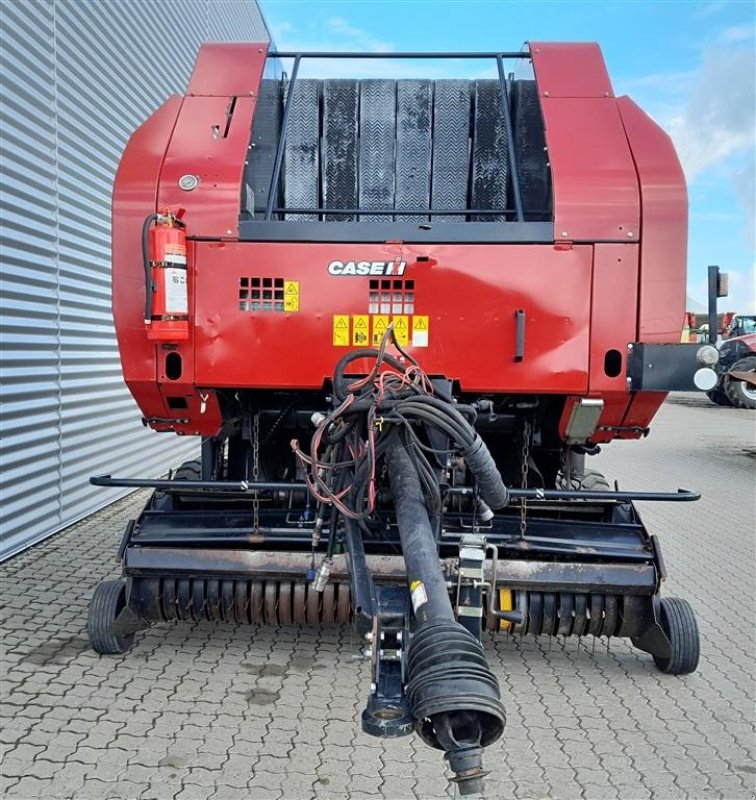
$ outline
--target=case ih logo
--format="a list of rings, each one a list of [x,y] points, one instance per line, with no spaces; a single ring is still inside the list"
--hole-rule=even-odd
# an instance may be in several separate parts
[[[340,276],[402,276],[406,268],[406,262],[398,259],[393,261],[345,261],[335,260],[329,263],[328,267],[328,271],[331,275]]]

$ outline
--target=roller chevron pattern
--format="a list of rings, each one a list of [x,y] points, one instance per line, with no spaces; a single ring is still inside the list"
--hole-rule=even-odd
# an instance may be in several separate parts
[[[359,208],[378,209],[394,209],[394,201],[396,150],[396,81],[364,80],[360,82],[360,136],[359,159]],[[390,221],[390,216],[362,214],[360,220],[373,222]]]
[[[430,208],[432,222],[506,221],[506,214],[445,217],[431,212],[440,209],[514,209],[500,83],[496,80],[397,80],[298,80],[295,88],[282,169],[282,200],[288,208],[303,207],[389,209]],[[551,219],[551,185],[540,108],[534,81],[514,81],[509,88],[515,152],[526,220]],[[256,216],[265,207],[283,106],[281,82],[264,80],[254,125],[249,163],[244,180],[254,193]],[[355,214],[322,214],[323,220],[355,221]],[[287,220],[318,221],[318,214],[286,214]],[[392,215],[361,214],[362,221],[389,222]],[[398,222],[427,222],[427,215],[395,216]]]
[[[430,177],[432,146],[432,82],[423,80],[406,80],[397,82],[397,119],[396,132],[397,142],[396,165],[396,186],[395,209],[408,210],[418,208],[429,208],[430,194]],[[397,216],[396,220],[407,222],[428,220],[428,216],[414,215],[410,216]]]
[[[475,84],[475,100],[471,198],[471,207],[479,209],[505,209],[507,198],[508,152],[500,83],[496,80],[477,80]],[[492,220],[490,216],[472,216],[473,221]],[[493,216],[494,221],[505,221],[506,216]]]
[[[465,80],[437,80],[434,86],[434,104],[431,208],[441,210],[463,209],[468,207],[468,191],[470,168],[470,82]],[[464,217],[432,216],[433,221],[464,222]]]
[[[288,208],[319,207],[320,162],[319,153],[319,123],[320,81],[315,80],[299,79],[295,84],[285,146],[283,174],[284,178],[284,204]],[[319,218],[317,214],[286,214],[286,220],[315,221]]]
[[[325,80],[323,86],[322,178],[323,207],[336,209],[357,207],[357,134],[358,104],[358,82],[351,80]],[[354,219],[354,215],[327,214],[325,220],[350,221]]]
[[[523,207],[528,217],[535,220],[546,221],[551,219],[551,195],[550,174],[541,114],[535,81],[523,81],[515,81],[511,91],[513,135]],[[510,201],[510,207],[514,207],[514,202]]]
[[[282,89],[280,81],[271,79],[263,79],[261,83],[252,132],[252,142],[255,146],[250,150],[249,169],[247,182],[251,188],[254,199],[255,216],[265,211],[272,175],[276,146],[279,139],[282,101]]]

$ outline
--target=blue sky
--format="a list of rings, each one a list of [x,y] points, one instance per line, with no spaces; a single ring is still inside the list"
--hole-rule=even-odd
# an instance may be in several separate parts
[[[717,264],[730,273],[730,299],[720,301],[720,308],[756,314],[754,216],[754,59],[755,4],[749,0],[627,2],[520,2],[465,0],[259,0],[278,48],[307,50],[430,51],[518,50],[525,40],[599,41],[617,94],[628,94],[669,132],[675,142],[688,180],[690,211],[688,274],[689,294],[703,306],[706,300],[706,265]],[[459,68],[454,74],[467,77]]]

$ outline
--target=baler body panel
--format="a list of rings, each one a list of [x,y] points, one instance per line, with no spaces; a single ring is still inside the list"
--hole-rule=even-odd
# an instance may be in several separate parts
[[[588,353],[592,248],[586,245],[558,251],[552,246],[513,245],[503,250],[492,246],[442,246],[414,249],[407,246],[351,245],[338,248],[324,244],[228,243],[197,243],[195,273],[195,378],[199,385],[231,387],[320,389],[337,361],[350,347],[373,345],[372,333],[388,319],[407,327],[407,350],[423,363],[426,372],[460,382],[462,391],[583,393],[588,387]],[[253,311],[240,308],[240,285],[251,278],[279,279],[283,285],[297,284],[298,311]],[[342,263],[394,261],[397,256],[408,265],[401,278],[328,274],[328,266],[336,255]],[[521,361],[516,361],[516,311],[524,312],[524,353]],[[413,331],[419,320],[427,320],[427,346],[413,347]],[[377,312],[370,313],[371,283],[380,296]],[[413,300],[406,305],[401,299],[410,284]],[[390,294],[390,304],[379,302]]]

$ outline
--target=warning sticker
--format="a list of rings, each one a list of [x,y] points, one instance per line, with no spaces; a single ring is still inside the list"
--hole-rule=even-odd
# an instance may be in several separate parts
[[[352,329],[353,327],[352,344],[355,346],[367,346],[369,343],[369,315],[354,315],[352,318]]]
[[[411,599],[414,612],[417,614],[419,608],[428,601],[427,593],[423,583],[419,580],[415,580],[410,584],[411,594]]]
[[[372,342],[373,346],[380,346],[382,338],[388,327],[389,323],[389,319],[388,315],[374,315],[373,317]]]
[[[348,315],[333,315],[333,346],[349,346],[350,342],[350,319]]]
[[[166,264],[181,265],[186,265],[187,261],[186,256],[186,246],[178,243],[166,243],[164,250],[164,261]]]
[[[300,285],[298,281],[284,281],[284,311],[295,312],[299,312],[299,289]]]
[[[402,346],[408,345],[409,341],[409,320],[408,316],[401,315],[399,316],[394,316],[393,319],[394,331],[398,344]]]
[[[417,315],[413,317],[412,340],[412,345],[415,347],[428,347],[429,339],[429,320],[428,316],[419,316]]]

